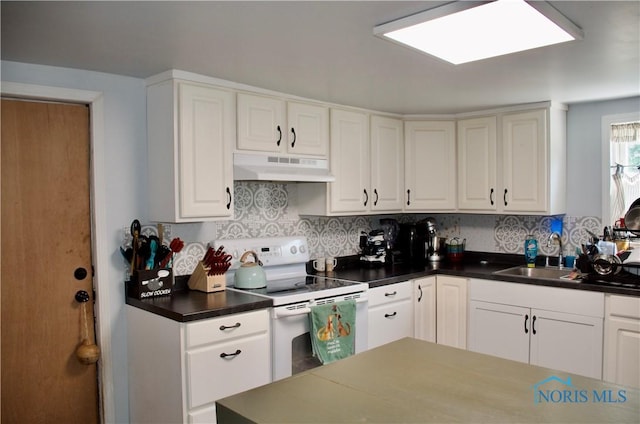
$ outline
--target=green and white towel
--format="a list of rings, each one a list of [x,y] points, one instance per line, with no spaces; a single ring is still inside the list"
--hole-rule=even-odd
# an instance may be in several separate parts
[[[356,303],[353,299],[348,301],[312,306],[310,316],[310,331],[313,353],[324,365],[352,355],[355,351],[355,331]]]

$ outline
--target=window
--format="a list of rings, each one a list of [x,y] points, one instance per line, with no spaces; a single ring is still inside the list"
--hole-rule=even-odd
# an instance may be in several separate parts
[[[615,221],[623,217],[633,201],[640,198],[640,119],[637,114],[626,114],[628,115],[609,116],[603,118],[603,155],[606,161],[603,189],[603,224],[608,225],[613,225]]]

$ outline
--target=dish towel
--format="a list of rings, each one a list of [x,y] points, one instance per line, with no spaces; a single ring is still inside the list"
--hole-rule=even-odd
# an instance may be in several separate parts
[[[356,303],[354,299],[340,302],[311,306],[310,321],[310,329],[311,341],[313,353],[324,365],[352,355],[355,351],[355,331]]]

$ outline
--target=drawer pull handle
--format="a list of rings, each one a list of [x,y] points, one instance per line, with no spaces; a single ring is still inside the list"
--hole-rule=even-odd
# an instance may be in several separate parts
[[[532,332],[535,336],[536,333],[536,329],[535,326],[536,318],[538,318],[534,315],[532,318],[532,322],[531,329],[532,327]]]
[[[221,358],[234,357],[240,354],[242,350],[238,349],[233,353],[230,354],[222,352],[220,355]]]
[[[524,326],[524,330],[525,334],[528,334],[529,331],[527,327],[527,323],[529,318],[528,314],[525,314]]]
[[[397,312],[393,312],[392,314],[385,314],[385,318],[389,318],[394,317],[397,315]]]
[[[389,293],[385,293],[386,298],[387,297],[394,296],[397,294],[397,291],[396,291]]]
[[[232,326],[228,326],[222,325],[218,328],[222,331],[229,329],[238,328],[242,325],[240,324],[242,323],[238,322],[234,325]]]

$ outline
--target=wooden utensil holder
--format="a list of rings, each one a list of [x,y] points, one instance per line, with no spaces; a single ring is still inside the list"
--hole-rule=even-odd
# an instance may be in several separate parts
[[[196,290],[209,293],[223,291],[226,289],[226,278],[225,274],[208,275],[209,269],[205,267],[201,261],[199,261],[188,281],[188,287],[192,290]]]

